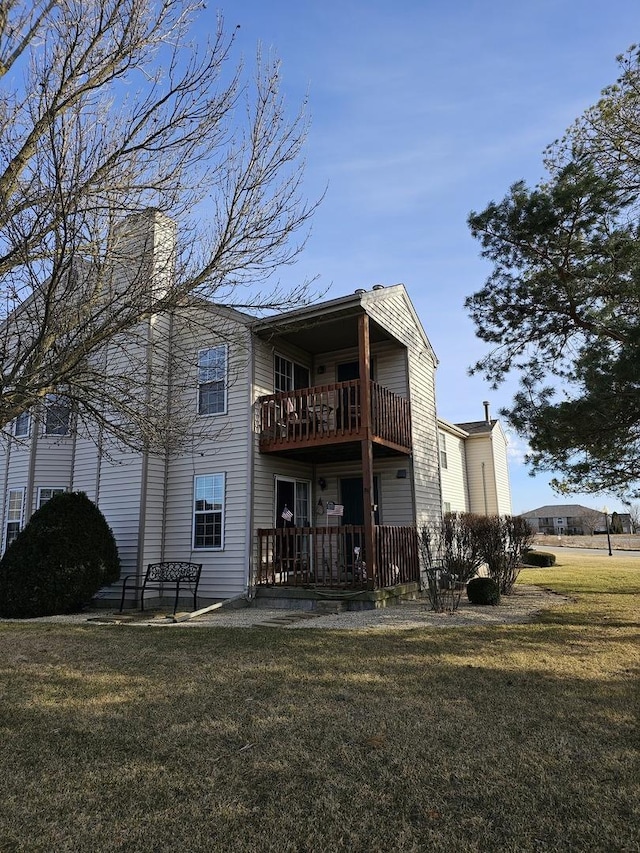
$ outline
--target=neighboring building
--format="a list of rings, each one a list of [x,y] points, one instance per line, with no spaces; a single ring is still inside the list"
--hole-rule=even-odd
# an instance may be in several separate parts
[[[489,418],[489,404],[485,402],[485,420],[453,424],[441,419],[438,420],[443,511],[470,512],[483,515],[510,515],[512,511],[510,486],[507,459],[507,440],[499,421]]]
[[[50,397],[42,409],[17,418],[0,451],[3,550],[42,503],[61,490],[82,490],[100,507],[116,536],[124,573],[141,572],[148,562],[177,559],[203,563],[198,600],[213,602],[272,586],[377,589],[420,580],[416,528],[440,517],[444,506],[486,513],[511,512],[505,440],[500,425],[486,414],[485,421],[454,425],[437,419],[435,392],[436,357],[403,285],[375,288],[260,320],[207,302],[190,305],[171,318],[155,317],[146,325],[144,347],[117,348],[113,359],[135,359],[136,368],[152,375],[155,406],[166,406],[170,424],[193,412],[195,424],[182,438],[180,451],[157,455],[124,449],[108,437],[93,435],[90,427],[74,427],[74,418],[61,397]],[[118,601],[117,585],[103,593],[107,601]],[[149,228],[158,228],[158,214],[149,214]],[[171,348],[153,346],[171,339]]]
[[[520,514],[522,518],[528,519],[535,531],[547,535],[589,535],[606,532],[606,527],[604,511],[600,509],[595,509],[580,505],[564,504],[548,505]],[[632,533],[630,514],[615,514],[620,523],[623,533]],[[609,518],[609,526],[613,521],[610,513]]]

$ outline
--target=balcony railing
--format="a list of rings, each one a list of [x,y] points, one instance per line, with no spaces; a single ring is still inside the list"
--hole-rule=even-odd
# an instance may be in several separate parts
[[[367,563],[363,526],[345,525],[341,526],[258,529],[258,585],[339,589],[378,589],[419,580],[418,541],[415,527],[378,526],[374,528],[377,570],[374,577],[371,565]]]
[[[366,424],[362,407],[362,387],[359,379],[334,384],[294,390],[261,397],[258,402],[259,414],[260,449],[264,452],[287,448],[358,440],[364,437]],[[411,447],[411,423],[409,400],[397,395],[375,382],[370,382],[370,418],[372,439],[393,445],[409,452]]]

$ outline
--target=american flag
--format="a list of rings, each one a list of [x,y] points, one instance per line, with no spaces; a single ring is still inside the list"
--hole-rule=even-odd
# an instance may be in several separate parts
[[[286,505],[285,506],[281,514],[281,516],[284,520],[288,522],[292,521],[293,517],[293,514],[291,510],[290,511]]]

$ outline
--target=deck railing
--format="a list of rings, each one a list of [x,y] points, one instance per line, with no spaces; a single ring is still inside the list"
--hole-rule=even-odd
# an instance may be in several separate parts
[[[338,589],[376,589],[419,580],[418,541],[415,527],[376,526],[375,533],[377,570],[375,576],[367,559],[363,526],[355,525],[335,526],[258,529],[258,572],[256,581],[258,585],[306,587]]]
[[[323,444],[339,441],[357,440],[363,438],[366,425],[362,409],[362,389],[360,379],[263,396],[258,400],[260,447],[263,451],[282,449],[293,446]],[[373,437],[410,450],[411,444],[411,423],[409,400],[397,395],[375,382],[370,382],[371,412],[371,431]]]

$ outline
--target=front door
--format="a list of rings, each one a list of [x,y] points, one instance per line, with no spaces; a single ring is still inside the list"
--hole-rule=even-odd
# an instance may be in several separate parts
[[[344,507],[344,511],[342,519],[342,524],[357,525],[364,525],[364,506],[363,483],[362,477],[351,477],[349,478],[341,478],[340,485],[341,502]],[[378,477],[373,477],[374,495],[373,499],[375,507],[374,520],[376,525],[379,525],[378,497]]]

